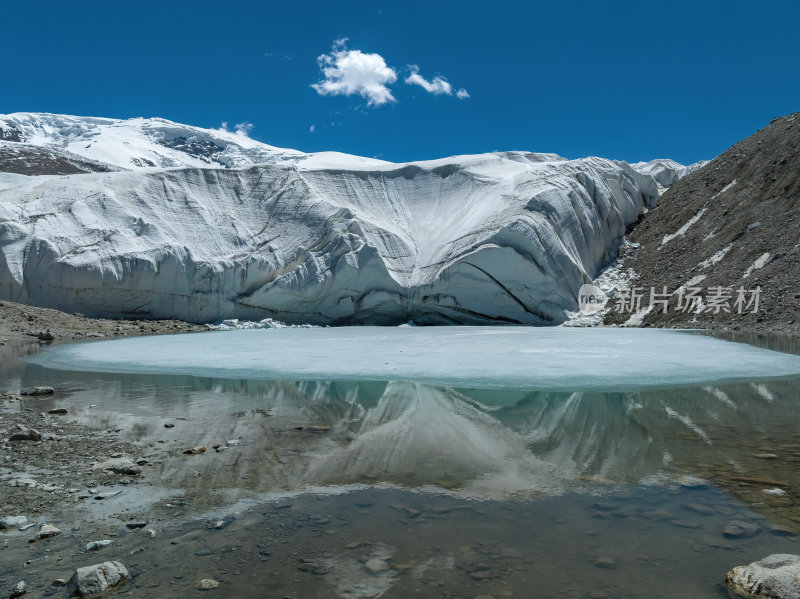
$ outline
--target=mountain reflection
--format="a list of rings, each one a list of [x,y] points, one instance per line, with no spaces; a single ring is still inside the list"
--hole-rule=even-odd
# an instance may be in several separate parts
[[[385,483],[476,498],[523,498],[563,493],[570,490],[596,490],[598,485],[662,484],[689,475],[711,478],[749,475],[781,479],[793,487],[797,486],[796,460],[800,459],[799,415],[796,406],[798,379],[746,384],[618,393],[467,389],[408,382],[306,382],[212,379],[183,376],[105,375],[89,373],[58,373],[62,404],[70,404],[75,417],[98,426],[123,428],[122,434],[143,444],[175,440],[188,447],[238,440],[240,444],[190,460],[170,460],[156,465],[166,485],[260,493]],[[34,380],[42,385],[53,372],[29,365],[19,374],[18,385]],[[753,456],[768,449],[787,459],[764,461]],[[37,409],[46,409],[48,400],[40,400]],[[164,429],[165,422],[174,422],[176,428]]]

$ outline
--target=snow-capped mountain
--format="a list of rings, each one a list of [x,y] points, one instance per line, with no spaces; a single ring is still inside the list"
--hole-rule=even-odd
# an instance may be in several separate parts
[[[659,187],[659,191],[663,192],[680,179],[706,165],[710,161],[700,161],[687,166],[682,165],[671,159],[655,159],[650,161],[631,164],[632,167],[642,173],[653,176]]]
[[[233,132],[194,128],[158,119],[115,120],[36,114],[0,115],[0,147],[34,148],[108,167],[109,172],[70,171],[62,176],[0,173],[0,297],[94,315],[176,317],[194,321],[275,318],[289,322],[350,323],[559,323],[577,306],[577,290],[615,257],[626,228],[657,201],[656,179],[623,163],[597,158],[567,160],[556,155],[507,152],[398,164],[335,153],[308,154],[270,147]]]
[[[126,170],[154,167],[160,168],[189,167],[243,167],[269,162],[288,157],[302,155],[297,151],[277,148],[252,140],[243,133],[221,129],[213,130],[183,125],[159,118],[134,118],[125,120],[36,113],[17,113],[8,115],[0,115],[0,140],[15,141],[59,151]]]

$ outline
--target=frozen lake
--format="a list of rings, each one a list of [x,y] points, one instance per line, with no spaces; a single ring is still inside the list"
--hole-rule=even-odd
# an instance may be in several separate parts
[[[185,335],[134,338],[53,347],[30,359],[43,366],[65,370],[206,376],[224,378],[318,380],[384,380],[421,382],[489,388],[534,388],[556,390],[622,390],[731,381],[800,374],[800,357],[706,336],[676,331],[648,329],[593,329],[514,327],[346,327],[338,328],[298,328],[222,331]]]

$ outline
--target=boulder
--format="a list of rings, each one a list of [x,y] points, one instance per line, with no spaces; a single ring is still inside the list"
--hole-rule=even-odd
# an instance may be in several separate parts
[[[5,530],[25,525],[28,521],[28,518],[25,516],[7,516],[0,519],[0,530]]]
[[[9,595],[9,599],[16,599],[23,596],[27,593],[27,585],[25,581],[19,581],[11,590]]]
[[[61,530],[54,526],[49,524],[45,524],[40,527],[38,532],[28,541],[32,543],[44,539],[48,538],[53,537],[61,533]]]
[[[38,431],[34,429],[30,429],[18,424],[17,429],[9,438],[9,441],[38,441],[42,439],[42,434]]]
[[[116,458],[112,458],[97,464],[93,468],[93,470],[106,470],[111,471],[117,474],[132,475],[136,475],[141,473],[141,469],[132,459],[121,457]]]
[[[121,583],[129,576],[129,572],[123,564],[118,561],[109,561],[97,564],[80,568],[75,571],[70,581],[72,591],[79,596],[84,597],[89,597],[97,595]]]
[[[20,394],[26,396],[39,396],[53,394],[55,391],[53,387],[45,386],[37,386],[28,388],[21,390]]]
[[[726,583],[733,592],[743,597],[751,598],[788,599],[800,599],[800,556],[789,554],[772,554],[759,561],[754,562],[746,566],[738,566],[732,569],[726,576]]]
[[[106,539],[105,540],[93,541],[88,543],[85,547],[85,551],[95,551],[112,544],[114,541]]]

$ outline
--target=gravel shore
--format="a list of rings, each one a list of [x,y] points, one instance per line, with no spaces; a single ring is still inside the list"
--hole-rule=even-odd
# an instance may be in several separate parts
[[[93,319],[77,313],[69,314],[57,310],[42,308],[2,300],[0,304],[0,345],[36,342],[51,342],[55,343],[108,337],[168,334],[208,330],[206,326],[175,320],[139,320]]]

